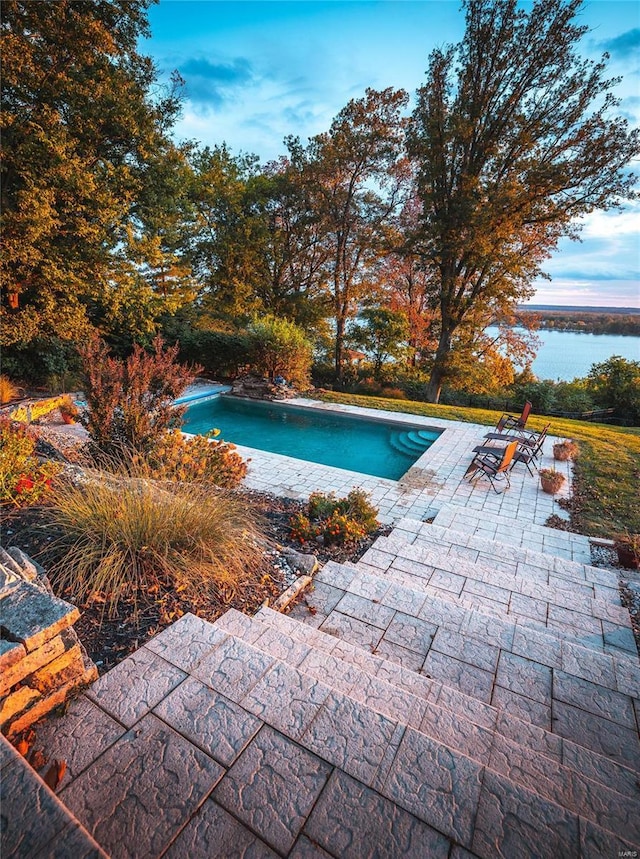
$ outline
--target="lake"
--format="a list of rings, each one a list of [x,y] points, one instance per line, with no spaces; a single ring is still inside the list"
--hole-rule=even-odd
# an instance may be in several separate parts
[[[532,370],[539,379],[545,379],[569,381],[588,374],[592,364],[602,362],[615,355],[634,361],[640,361],[640,337],[616,335],[599,335],[569,331],[540,330],[536,333],[542,343],[532,364]]]

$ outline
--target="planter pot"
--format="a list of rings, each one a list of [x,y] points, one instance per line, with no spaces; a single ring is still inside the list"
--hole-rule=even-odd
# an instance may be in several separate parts
[[[640,559],[637,553],[631,547],[624,545],[616,545],[616,549],[618,557],[618,560],[622,567],[629,569],[638,569],[640,565]]]
[[[578,448],[574,443],[563,442],[553,445],[553,451],[554,459],[557,461],[566,461],[571,460],[576,456]]]
[[[554,477],[540,477],[542,489],[545,493],[555,495],[560,489],[565,481],[561,474]]]

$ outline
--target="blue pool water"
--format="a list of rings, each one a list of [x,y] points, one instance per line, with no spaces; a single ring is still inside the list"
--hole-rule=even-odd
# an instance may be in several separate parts
[[[441,430],[326,412],[299,407],[238,399],[232,397],[218,396],[199,403],[192,403],[185,414],[183,432],[202,434],[214,428],[222,430],[218,438],[238,444],[303,460],[395,480],[399,479],[436,439],[441,434]]]

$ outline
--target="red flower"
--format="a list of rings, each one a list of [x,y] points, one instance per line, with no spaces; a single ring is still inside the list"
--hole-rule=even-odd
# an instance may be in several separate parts
[[[34,487],[34,481],[32,477],[25,475],[21,475],[16,485],[15,489],[16,493],[20,494],[27,491],[31,491]]]

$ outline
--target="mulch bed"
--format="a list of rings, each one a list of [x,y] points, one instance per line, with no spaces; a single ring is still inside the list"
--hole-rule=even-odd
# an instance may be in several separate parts
[[[159,582],[149,592],[137,594],[136,601],[121,601],[114,616],[109,616],[107,603],[78,604],[82,616],[73,627],[101,674],[108,670],[185,613],[190,612],[210,621],[214,620],[230,608],[235,608],[248,614],[254,614],[265,600],[274,601],[287,587],[296,576],[282,556],[281,549],[287,547],[316,555],[321,565],[329,560],[341,562],[357,560],[380,534],[389,532],[387,527],[357,542],[341,546],[327,546],[320,543],[307,543],[303,548],[289,538],[289,518],[303,509],[305,504],[297,500],[280,498],[267,493],[241,489],[258,515],[266,541],[263,556],[248,572],[243,583],[232,591],[219,592],[214,596],[189,596]],[[12,511],[4,516],[2,542],[6,546],[16,545],[47,569],[55,537],[48,525],[47,507],[32,507]],[[62,452],[65,459],[77,463],[85,463],[78,439],[71,438],[55,426],[38,426],[43,455],[51,455],[55,451]],[[51,584],[59,597],[71,599],[57,587],[54,579]]]

